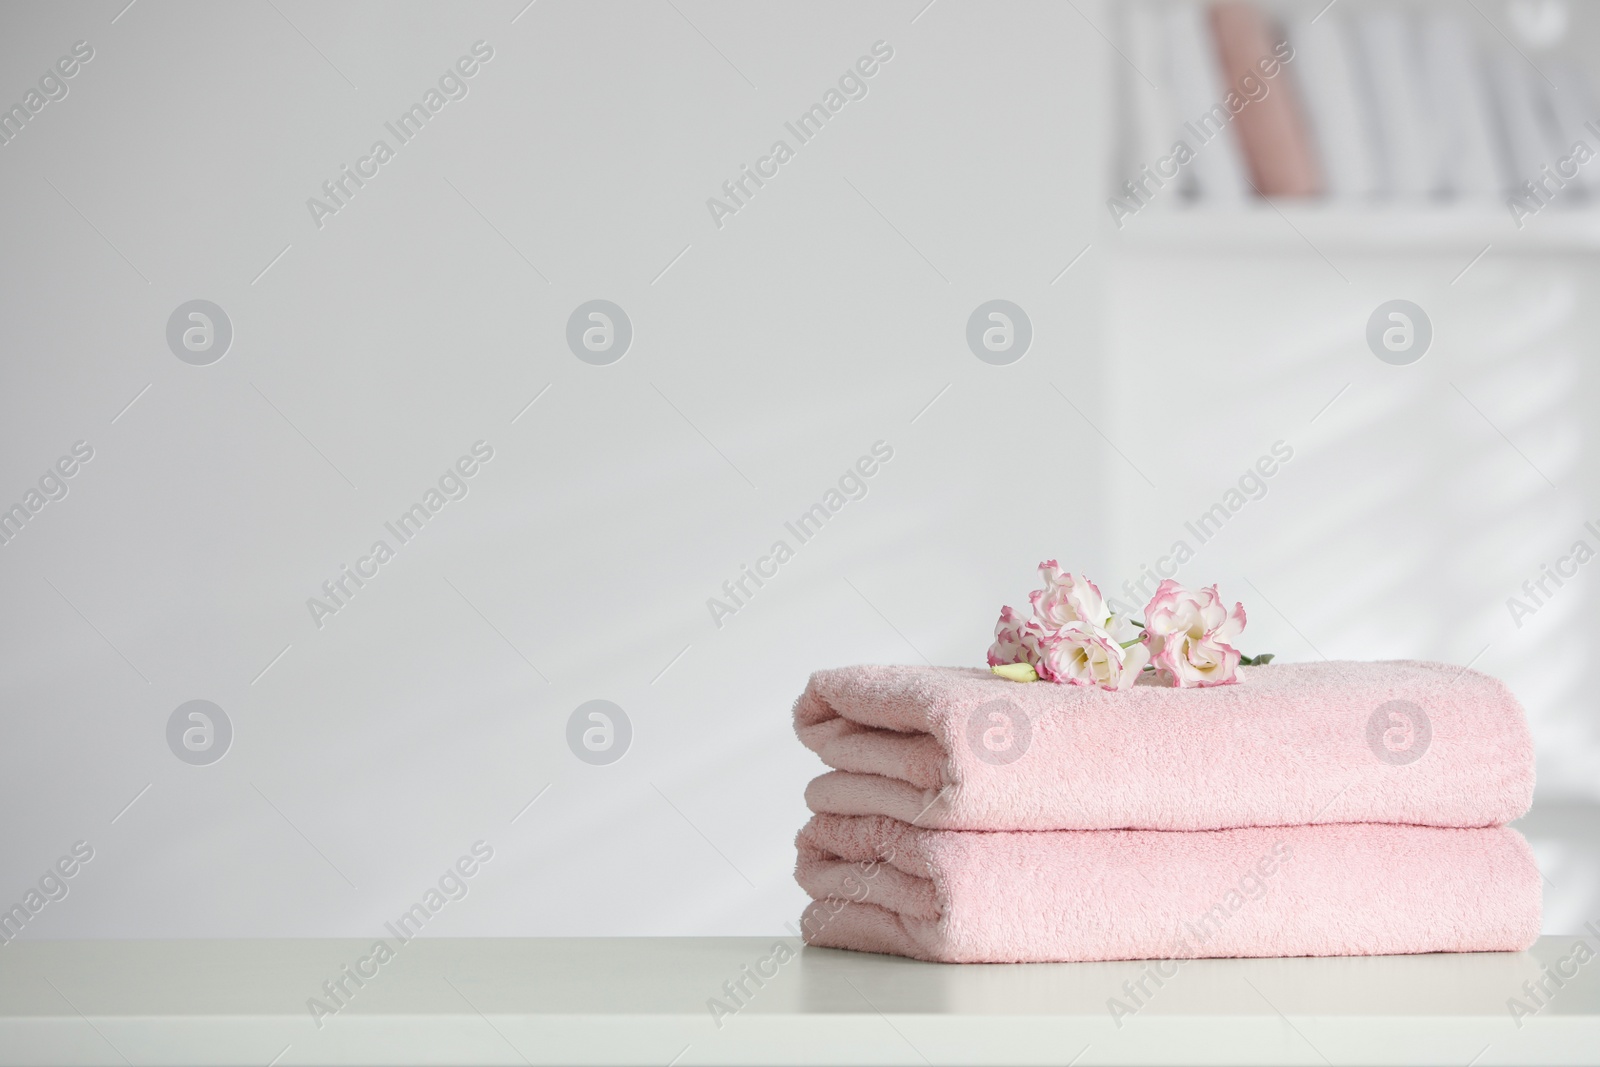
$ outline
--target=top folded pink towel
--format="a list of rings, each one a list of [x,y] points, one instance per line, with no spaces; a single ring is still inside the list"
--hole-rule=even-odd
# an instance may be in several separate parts
[[[1125,691],[1005,680],[983,669],[859,666],[815,672],[793,710],[798,735],[836,771],[814,780],[807,790],[808,805],[817,813],[890,816],[922,827],[990,831],[1078,829],[1205,830],[1252,826],[1371,822],[1460,827],[1500,825],[1525,814],[1532,800],[1534,751],[1522,708],[1503,683],[1482,674],[1448,664],[1396,661],[1288,664],[1241,668],[1242,683],[1197,690],[1141,684]]]

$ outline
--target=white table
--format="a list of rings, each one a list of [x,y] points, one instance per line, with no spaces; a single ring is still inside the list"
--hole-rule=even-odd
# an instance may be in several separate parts
[[[1590,961],[1519,1027],[1506,1003],[1558,961],[1572,958],[1578,939],[1546,937],[1529,953],[1358,958],[1187,961],[1159,988],[1148,977],[1135,1014],[1114,1020],[1107,1004],[1112,996],[1137,1007],[1122,985],[1146,974],[1146,963],[947,966],[862,954],[804,948],[776,969],[719,1027],[707,1004],[714,997],[735,1008],[722,986],[757,966],[783,938],[627,939],[423,939],[403,944],[360,988],[319,1029],[306,1002],[323,984],[370,952],[371,940],[17,942],[0,949],[0,1064],[295,1064],[796,1063],[1447,1063],[1468,1064],[1600,1063],[1600,960]]]

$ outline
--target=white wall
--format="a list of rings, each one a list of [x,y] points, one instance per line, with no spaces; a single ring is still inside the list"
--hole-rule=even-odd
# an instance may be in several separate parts
[[[144,0],[110,24],[119,7],[7,9],[0,58],[12,95],[80,38],[96,56],[0,156],[1,262],[0,496],[10,503],[77,439],[92,443],[94,458],[0,555],[0,658],[10,743],[0,750],[1,898],[17,897],[76,839],[92,842],[97,856],[26,936],[351,935],[377,931],[479,838],[496,857],[430,931],[460,934],[738,934],[781,930],[804,901],[791,876],[804,784],[821,766],[792,736],[789,707],[811,669],[854,661],[981,660],[1000,596],[1022,596],[1037,558],[1095,556],[1099,516],[1076,495],[1101,446],[1041,380],[1095,390],[1098,283],[1091,259],[1050,285],[1098,226],[1104,44],[1064,5],[921,5],[615,4],[511,3],[341,7],[270,5],[176,5]],[[496,51],[469,87],[319,230],[304,203],[479,38]],[[870,86],[719,231],[705,202],[880,39],[895,49]],[[881,438],[895,458],[738,616],[715,628],[705,603]],[[495,457],[343,610],[316,629],[305,603],[480,438]],[[979,364],[963,339],[970,310],[998,296],[1026,306],[1037,330],[1033,350],[1012,368]],[[179,362],[163,340],[172,309],[197,296],[221,304],[237,329],[231,352],[205,368]],[[566,349],[567,315],[596,296],[624,306],[637,335],[620,363],[590,367]],[[165,724],[178,704],[200,697],[224,708],[237,734],[220,763],[189,767],[168,751]],[[620,763],[588,767],[566,747],[567,716],[595,697],[625,708],[636,736]]]
[[[0,555],[0,686],[9,742],[0,752],[0,900],[17,898],[76,840],[97,855],[25,937],[374,934],[480,838],[496,856],[429,931],[462,935],[737,934],[778,931],[803,903],[790,875],[803,786],[821,765],[792,738],[788,708],[812,668],[861,661],[980,662],[998,604],[1024,597],[1037,559],[1058,555],[1117,585],[1280,437],[1296,458],[1184,573],[1248,602],[1251,645],[1289,658],[1415,656],[1469,661],[1507,678],[1527,702],[1539,743],[1542,798],[1592,801],[1600,747],[1583,670],[1596,636],[1589,573],[1518,631],[1503,600],[1593,517],[1591,259],[1492,253],[1452,287],[1467,254],[1335,253],[1346,284],[1311,252],[1176,254],[1123,245],[1108,231],[1103,203],[1115,54],[1068,4],[566,4],[340,6],[196,5],[115,2],[90,8],[8,8],[0,41],[5,101],[81,38],[96,56],[1,155],[0,502],[11,503],[80,438],[96,456]],[[495,57],[342,211],[315,227],[305,201],[480,38]],[[720,230],[704,203],[880,39],[895,53],[855,101]],[[496,451],[469,487],[319,630],[305,604],[478,439]],[[706,603],[880,439],[895,458],[735,616],[714,627]],[[1370,307],[1397,294],[1425,303],[1436,323],[1435,351],[1408,369],[1379,365],[1360,340]],[[1022,304],[1035,324],[1033,350],[1010,368],[980,364],[963,339],[971,309],[997,296]],[[222,305],[237,332],[227,357],[204,368],[179,362],[163,337],[172,309],[198,296]],[[565,347],[568,314],[597,296],[625,307],[636,335],[620,363],[590,367]],[[635,737],[619,763],[589,767],[566,747],[568,715],[596,697],[626,709]],[[225,708],[236,734],[220,763],[190,767],[167,748],[168,716],[197,697]],[[1559,914],[1584,917],[1598,873],[1583,853],[1548,853],[1578,889]],[[1454,382],[1555,484],[1553,489],[1451,388]]]

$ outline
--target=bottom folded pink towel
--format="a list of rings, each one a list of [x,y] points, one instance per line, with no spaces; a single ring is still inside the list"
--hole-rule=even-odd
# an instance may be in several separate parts
[[[941,962],[1046,962],[1209,957],[1314,956],[1523,950],[1537,939],[1541,918],[1540,875],[1528,844],[1511,828],[1458,829],[1386,824],[1335,824],[1198,831],[1071,831],[987,832],[927,830],[883,816],[815,815],[798,835],[797,881],[814,898],[801,921],[804,938],[811,945],[887,953]]]

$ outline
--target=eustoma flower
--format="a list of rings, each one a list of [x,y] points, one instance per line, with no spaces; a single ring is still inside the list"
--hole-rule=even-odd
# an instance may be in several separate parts
[[[1041,677],[1053,682],[1118,690],[1126,689],[1135,683],[1148,660],[1148,651],[1142,643],[1135,642],[1125,649],[1103,628],[1073,621],[1042,640],[1040,661],[1036,668]]]
[[[1056,560],[1046,560],[1038,566],[1046,587],[1030,593],[1030,602],[1034,608],[1035,618],[1047,629],[1058,629],[1072,623],[1086,623],[1102,627],[1110,616],[1098,589],[1090,580],[1062,572]]]
[[[995,674],[1016,681],[1048,680],[1055,683],[1123,690],[1135,684],[1147,672],[1177,687],[1206,687],[1239,682],[1240,663],[1265,664],[1272,656],[1243,657],[1235,644],[1247,624],[1242,603],[1228,611],[1214,586],[1192,592],[1170,579],[1163,581],[1146,607],[1143,624],[1111,612],[1093,581],[1062,570],[1054,559],[1038,565],[1045,586],[1029,595],[1034,617],[1025,618],[1008,605],[1002,609],[987,659]]]
[[[1043,633],[1037,624],[1024,619],[1010,606],[1004,606],[995,628],[995,641],[988,653],[988,662],[991,667],[1015,663],[1038,664],[1038,642]]]
[[[1236,603],[1231,612],[1226,609],[1214,585],[1196,592],[1186,589],[1171,579],[1165,579],[1145,609],[1146,640],[1151,650],[1151,663],[1178,687],[1204,687],[1235,683],[1242,653],[1233,645],[1247,624],[1242,604]]]
[[[1110,612],[1098,588],[1086,578],[1062,571],[1055,559],[1039,564],[1045,587],[1029,594],[1034,616],[1026,620],[1009,606],[1003,607],[995,629],[995,641],[988,653],[988,663],[1005,677],[1030,681],[1035,675],[1057,683],[1120,689],[1133,685],[1148,660],[1148,652],[1140,642],[1138,628]]]

